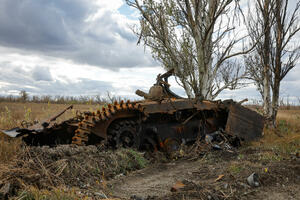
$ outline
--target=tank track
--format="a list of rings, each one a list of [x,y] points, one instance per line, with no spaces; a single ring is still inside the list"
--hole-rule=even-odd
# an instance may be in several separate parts
[[[80,122],[78,123],[78,127],[76,131],[75,129],[75,134],[72,138],[72,144],[78,145],[80,146],[85,145],[89,143],[89,137],[92,133],[92,129],[97,125],[100,123],[103,123],[111,118],[116,114],[121,111],[137,110],[141,112],[143,112],[141,105],[135,102],[130,103],[129,99],[125,104],[124,101],[120,101],[120,103],[116,102],[114,102],[113,106],[112,104],[108,104],[107,108],[103,107],[102,110],[98,110],[95,112],[85,112],[84,115],[84,119]],[[112,140],[116,140],[116,136],[110,135],[108,135],[108,140],[110,141]],[[117,141],[114,142],[117,143]]]

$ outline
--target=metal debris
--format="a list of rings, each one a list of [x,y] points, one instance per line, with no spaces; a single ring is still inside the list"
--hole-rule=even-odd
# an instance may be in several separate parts
[[[247,179],[248,184],[253,187],[258,187],[260,185],[259,182],[259,178],[258,174],[254,173],[252,173]]]
[[[177,191],[185,187],[185,183],[184,185],[183,183],[179,181],[177,182],[172,186],[171,191],[172,192],[179,192]]]

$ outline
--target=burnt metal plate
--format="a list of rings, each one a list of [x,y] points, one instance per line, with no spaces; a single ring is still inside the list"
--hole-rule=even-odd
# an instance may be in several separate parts
[[[21,132],[17,132],[21,129],[17,128],[12,128],[14,129],[6,130],[0,130],[0,132],[1,132],[11,137],[16,137],[21,134],[19,133]]]
[[[144,109],[144,113],[150,114],[155,113],[167,113],[172,114],[177,111],[180,110],[190,109],[205,110],[217,109],[221,106],[218,103],[209,101],[197,102],[195,100],[185,99],[166,99],[160,102],[154,101],[140,103],[140,104]]]
[[[245,140],[246,141],[250,141],[258,138],[262,136],[262,134],[264,126],[264,117],[258,113],[254,111],[240,105],[236,104],[229,106],[229,113],[226,126],[226,132],[231,135],[235,135]]]

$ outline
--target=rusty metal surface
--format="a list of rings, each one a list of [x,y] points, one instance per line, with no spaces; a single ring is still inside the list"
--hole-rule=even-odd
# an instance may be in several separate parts
[[[126,119],[138,116],[138,113],[142,112],[142,107],[135,102],[131,103],[130,101],[125,102],[121,101],[122,102],[115,102],[114,105],[109,104],[107,108],[103,108],[102,111],[99,110],[95,113],[85,115],[84,120],[80,122],[73,138],[72,139],[72,144],[82,145],[95,142],[89,140],[90,135],[95,135],[101,138],[107,142],[108,130],[109,126],[116,120],[122,119]]]
[[[100,123],[96,124],[94,128],[92,129],[92,133],[93,133],[105,139],[107,138],[107,130],[109,126],[114,120],[118,119],[122,119],[126,118],[126,119],[134,117],[138,116],[137,115],[137,111],[133,111],[129,112],[123,111],[117,113],[107,120],[102,123]]]
[[[168,78],[172,75],[174,75],[174,69],[173,69],[163,74],[158,74],[156,79],[156,83],[150,88],[148,93],[138,90],[136,92],[137,95],[143,97],[148,100],[156,101],[160,101],[166,98],[173,98],[180,99],[184,98],[176,94],[170,90],[170,85],[168,82]]]
[[[216,103],[211,101],[207,101],[197,102],[196,100],[192,99],[165,99],[161,101],[147,101],[142,103],[138,103],[142,106],[144,114],[163,113],[167,113],[172,114],[176,112],[176,111],[189,109],[204,110],[213,110],[223,108],[224,110],[225,106],[224,105]]]
[[[167,99],[160,102],[154,101],[149,102],[141,103],[140,104],[144,110],[142,111],[146,114],[161,113],[167,113],[171,114],[179,110],[188,109],[193,109],[194,107],[194,102],[190,100],[186,99]]]
[[[229,108],[229,112],[225,131],[229,134],[238,136],[239,137],[247,141],[250,141],[261,137],[264,126],[264,120],[263,116],[254,111],[242,106],[238,104],[234,104],[236,105],[231,105]]]

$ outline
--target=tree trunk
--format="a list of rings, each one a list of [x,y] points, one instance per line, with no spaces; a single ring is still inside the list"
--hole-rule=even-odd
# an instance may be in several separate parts
[[[266,125],[268,126],[270,125],[271,117],[271,75],[270,60],[270,56],[271,48],[270,50],[271,38],[271,24],[269,16],[270,14],[270,0],[266,0],[264,3],[264,27],[265,31],[264,38],[264,44],[263,55],[264,53],[263,60],[263,66],[264,68],[263,73],[264,77],[263,82],[263,99],[264,103],[263,107],[264,115],[267,121]]]
[[[272,107],[271,120],[271,124],[272,128],[275,128],[276,126],[276,119],[279,106],[279,97],[280,85],[280,81],[279,77],[276,77],[274,81],[273,91],[271,92],[273,92],[272,101]]]
[[[268,121],[270,120],[271,108],[271,102],[270,85],[270,81],[269,68],[267,64],[265,67],[264,65],[264,72],[263,87],[263,103],[264,101],[263,107],[264,115]]]
[[[279,105],[278,104],[279,99],[280,83],[281,79],[282,63],[281,59],[282,53],[282,46],[283,40],[282,36],[284,29],[284,28],[281,21],[281,11],[282,3],[280,0],[276,0],[275,13],[275,18],[276,38],[276,43],[275,50],[276,48],[275,61],[275,69],[273,66],[273,76],[272,97],[272,110],[271,114],[270,123],[271,127],[274,128],[276,127],[276,118],[278,110]]]

